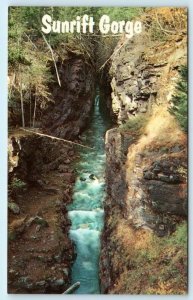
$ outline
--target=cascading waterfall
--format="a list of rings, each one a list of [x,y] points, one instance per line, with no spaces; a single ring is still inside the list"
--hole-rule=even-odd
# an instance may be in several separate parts
[[[79,162],[76,164],[77,174],[77,178],[75,184],[73,196],[73,203],[69,205],[68,210],[69,217],[71,221],[70,238],[74,241],[76,248],[77,256],[72,269],[72,284],[78,281],[80,282],[80,287],[75,292],[75,294],[100,294],[99,275],[100,236],[103,225],[103,217],[104,213],[103,208],[103,203],[105,195],[105,178],[104,180],[105,165],[104,135],[109,126],[109,121],[102,116],[99,109],[99,95],[97,95],[95,99],[95,106],[91,123],[89,128],[82,137],[84,139],[84,143],[94,148],[89,150],[85,148],[81,149]]]

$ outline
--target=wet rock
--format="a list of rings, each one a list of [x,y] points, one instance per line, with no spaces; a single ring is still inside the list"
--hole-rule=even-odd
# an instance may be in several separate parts
[[[64,285],[64,281],[61,277],[61,279],[57,279],[54,283],[55,286],[63,286]]]
[[[92,180],[96,180],[96,178],[94,174],[90,174],[92,175],[89,175],[89,178]]]

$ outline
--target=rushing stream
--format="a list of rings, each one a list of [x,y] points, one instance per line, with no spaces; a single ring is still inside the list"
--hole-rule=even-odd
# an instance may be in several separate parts
[[[78,281],[80,282],[80,287],[76,290],[75,294],[100,294],[99,275],[100,236],[103,225],[103,217],[104,213],[103,208],[103,203],[105,195],[105,182],[104,178],[105,164],[104,135],[109,126],[109,122],[101,115],[99,108],[99,96],[96,96],[95,103],[95,107],[89,129],[83,134],[84,144],[94,148],[93,150],[91,149],[81,148],[80,153],[80,159],[76,165],[77,173],[77,178],[75,184],[73,196],[73,203],[68,207],[69,215],[72,225],[70,231],[70,237],[75,243],[77,255],[75,262],[72,268],[72,284]]]

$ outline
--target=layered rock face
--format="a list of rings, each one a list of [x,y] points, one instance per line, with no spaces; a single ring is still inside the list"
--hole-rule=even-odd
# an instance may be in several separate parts
[[[95,89],[94,69],[92,65],[85,61],[83,57],[75,55],[71,57],[68,53],[68,58],[64,60],[60,59],[58,63],[59,75],[61,83],[61,87],[55,83],[49,87],[55,103],[49,106],[43,118],[43,127],[46,132],[55,136],[72,139],[78,136],[85,127],[90,117],[90,113],[93,106]]]
[[[163,155],[162,150],[152,150],[147,154],[147,150],[143,151],[137,152],[132,163],[132,168],[129,167],[129,147],[132,147],[133,142],[130,135],[126,133],[121,133],[116,129],[112,129],[107,132],[106,139],[106,145],[107,165],[106,169],[107,191],[107,197],[105,201],[105,225],[102,237],[102,246],[100,266],[101,287],[102,293],[134,293],[132,286],[126,286],[126,278],[120,279],[123,273],[129,278],[136,272],[131,266],[131,260],[126,250],[123,249],[128,238],[128,243],[135,240],[138,234],[150,231],[152,236],[154,235],[160,238],[168,236],[175,232],[176,228],[187,216],[187,187],[185,175],[187,171],[186,150],[184,146],[179,147],[172,147],[167,150],[167,155]],[[123,241],[121,236],[121,230],[125,230],[125,235]],[[142,293],[145,288],[141,289],[139,284],[138,289],[138,293]],[[130,230],[134,230],[133,237],[129,236]],[[117,283],[124,286],[116,288]],[[137,240],[143,242],[143,236]],[[159,264],[159,257],[155,258]],[[140,264],[136,266],[140,271]],[[136,252],[140,249],[136,249]]]
[[[9,200],[8,204],[9,210],[9,221],[8,274],[8,293],[62,293],[70,286],[70,270],[75,257],[73,245],[68,236],[70,222],[68,218],[66,205],[71,202],[72,188],[74,183],[75,177],[71,164],[76,157],[75,152],[72,145],[33,135],[26,135],[22,133],[14,132],[10,135],[9,144]]]
[[[107,217],[110,213],[109,207],[117,206],[120,210],[131,222],[136,228],[147,227],[151,228],[159,235],[167,235],[168,232],[173,230],[170,223],[172,215],[186,217],[187,215],[187,202],[186,169],[187,171],[186,150],[183,144],[181,148],[173,147],[167,150],[167,155],[163,155],[161,151],[153,151],[148,153],[142,152],[136,153],[132,169],[130,169],[129,162],[129,152],[127,158],[127,148],[132,146],[131,136],[126,133],[121,133],[116,129],[112,129],[107,132],[106,141],[107,165],[106,171],[107,185],[107,192],[108,196],[105,204],[107,211]],[[167,227],[167,221],[169,222]]]
[[[172,90],[172,82],[175,82],[177,75],[177,71],[180,65],[186,62],[186,36],[181,35],[170,40],[168,47],[164,41],[158,45],[151,46],[148,37],[144,35],[141,36],[128,41],[126,40],[122,41],[122,45],[117,47],[121,47],[117,55],[114,56],[110,70],[112,94],[112,109],[118,124],[124,123],[129,118],[146,112],[151,109],[153,103],[157,103],[168,102],[171,96]],[[163,94],[161,92],[163,88]],[[169,89],[165,88],[168,86]]]
[[[182,35],[160,45],[149,46],[144,52],[145,37],[139,40],[130,41],[122,46],[113,59],[110,74],[112,78],[112,108],[118,124],[123,124],[123,127],[109,130],[106,135],[106,150],[107,164],[106,169],[107,197],[105,201],[105,224],[102,239],[102,246],[100,266],[101,287],[102,293],[113,294],[174,293],[183,293],[187,290],[186,263],[187,265],[186,249],[179,242],[177,237],[173,239],[173,249],[168,247],[170,238],[187,217],[187,142],[186,135],[182,132],[174,119],[168,112],[168,108],[178,77],[178,70],[180,66],[186,63],[186,40]],[[176,271],[175,276],[181,276],[180,281],[173,282],[171,278],[174,267]],[[127,127],[126,121],[136,118],[136,122]],[[168,259],[167,268],[165,263]]]

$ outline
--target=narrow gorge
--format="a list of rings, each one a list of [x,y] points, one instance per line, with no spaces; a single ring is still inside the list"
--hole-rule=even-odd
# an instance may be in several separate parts
[[[82,149],[80,155],[80,159],[76,165],[76,168],[78,175],[74,188],[73,201],[69,206],[69,215],[72,225],[70,231],[70,237],[74,242],[76,246],[77,257],[72,269],[72,279],[73,283],[80,282],[80,287],[77,291],[78,294],[100,294],[99,273],[100,239],[101,232],[103,228],[103,218],[104,216],[103,203],[105,199],[105,179],[104,175],[105,171],[105,163],[104,136],[105,132],[110,125],[110,121],[108,121],[99,109],[99,95],[97,95],[95,99],[95,105],[91,123],[82,136],[86,144],[87,144],[93,149]]]
[[[187,49],[186,10],[180,8],[152,9],[136,10],[132,18],[139,16],[144,26],[142,33],[129,39],[124,34],[117,37],[101,37],[96,33],[94,37],[69,36],[63,41],[51,36],[49,42],[53,46],[54,60],[43,47],[42,37],[36,37],[32,43],[24,39],[24,45],[30,54],[35,44],[40,48],[46,58],[45,64],[48,70],[41,66],[45,75],[49,69],[48,83],[41,81],[43,77],[36,75],[40,82],[33,83],[22,90],[20,80],[25,80],[28,69],[31,79],[33,74],[30,59],[35,61],[38,57],[20,57],[23,61],[19,70],[10,58],[9,75],[10,80],[9,135],[8,152],[9,156],[8,197],[8,293],[48,294],[52,293],[99,294],[187,294],[187,288],[187,140],[186,115],[187,103],[183,104],[183,115],[178,119],[171,109],[175,106],[174,95],[181,92],[187,97],[183,89],[187,82],[182,76],[187,65]],[[25,113],[25,121],[21,116],[20,103]],[[23,67],[25,76],[21,77]],[[179,81],[182,89],[178,91]],[[35,66],[36,70],[40,71],[40,67]]]

